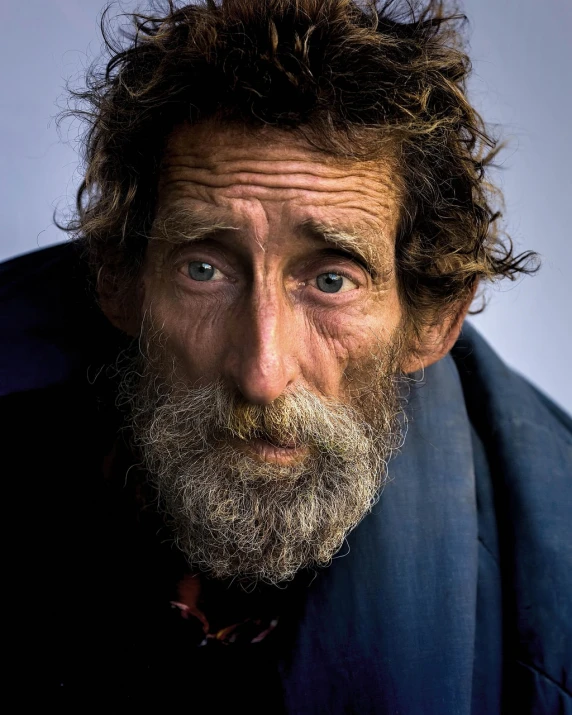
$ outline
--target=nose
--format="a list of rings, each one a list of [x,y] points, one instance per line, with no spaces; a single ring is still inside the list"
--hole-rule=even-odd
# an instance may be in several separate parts
[[[277,287],[268,286],[254,291],[242,309],[232,329],[233,338],[226,360],[227,367],[226,371],[228,380],[236,386],[248,402],[256,404],[269,404],[277,398],[291,385],[296,382],[299,374],[299,362],[296,346],[300,344],[295,326],[295,317],[287,296]]]

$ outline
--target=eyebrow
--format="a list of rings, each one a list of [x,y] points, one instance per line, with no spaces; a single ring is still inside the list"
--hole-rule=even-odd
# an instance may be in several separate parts
[[[154,220],[148,239],[163,241],[176,245],[180,245],[213,237],[223,231],[231,230],[235,231],[240,230],[209,211],[192,211],[180,208],[171,211],[166,215],[158,214]]]
[[[373,230],[353,231],[344,229],[313,219],[306,219],[300,226],[302,232],[311,237],[333,246],[341,252],[359,261],[375,280],[387,281],[391,272],[391,267],[377,244]],[[175,208],[165,215],[159,213],[154,221],[148,239],[162,241],[172,244],[174,248],[190,243],[216,237],[225,231],[237,231],[241,229],[222,218],[218,213],[207,209],[191,210],[184,208]]]
[[[349,253],[362,263],[371,274],[373,278],[386,278],[389,273],[388,263],[375,243],[372,231],[365,232],[347,231],[313,219],[309,219],[303,222],[302,227],[305,232],[313,237],[333,245],[345,253]]]

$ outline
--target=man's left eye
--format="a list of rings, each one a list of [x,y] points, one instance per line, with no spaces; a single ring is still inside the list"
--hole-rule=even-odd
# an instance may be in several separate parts
[[[318,275],[316,279],[316,286],[321,292],[328,293],[334,293],[345,292],[353,289],[356,287],[355,283],[345,276],[339,273],[333,272],[329,272]]]

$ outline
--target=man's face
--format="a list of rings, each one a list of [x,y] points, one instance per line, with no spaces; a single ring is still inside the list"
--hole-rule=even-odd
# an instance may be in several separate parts
[[[202,127],[182,127],[172,134],[164,159],[155,232],[160,240],[150,241],[144,277],[145,291],[144,308],[165,334],[167,349],[175,355],[190,382],[222,380],[252,404],[268,405],[286,391],[303,386],[319,395],[345,400],[349,386],[345,374],[390,341],[402,319],[394,270],[394,247],[398,216],[397,188],[390,169],[361,163],[339,165],[275,130],[248,136],[247,132]]]
[[[398,441],[396,376],[402,354],[402,317],[393,265],[398,213],[398,192],[389,167],[331,160],[276,129],[257,133],[206,126],[176,128],[168,142],[161,174],[157,214],[143,272],[143,377],[133,398],[134,430],[150,471],[164,497],[179,543],[190,559],[220,576],[241,575],[277,581],[290,577],[302,565],[327,562],[371,505],[383,480],[385,460]]]

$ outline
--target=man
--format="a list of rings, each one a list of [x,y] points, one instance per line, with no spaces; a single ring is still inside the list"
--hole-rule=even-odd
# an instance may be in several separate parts
[[[28,681],[50,676],[38,695],[83,709],[97,702],[117,710],[129,703],[145,708],[304,713],[570,713],[571,431],[569,417],[504,366],[464,320],[479,284],[533,270],[534,254],[515,256],[498,231],[493,192],[485,177],[495,146],[463,92],[468,66],[458,32],[458,16],[447,16],[437,2],[415,9],[392,2],[379,6],[342,0],[226,0],[169,7],[164,16],[136,15],[134,36],[115,47],[104,74],[92,74],[81,100],[87,101],[86,171],[75,218],[68,226],[77,241],[11,261],[2,268],[12,320],[7,321],[5,413],[9,418],[8,459],[27,493],[15,495],[18,541],[26,549],[17,574],[22,657]]]

